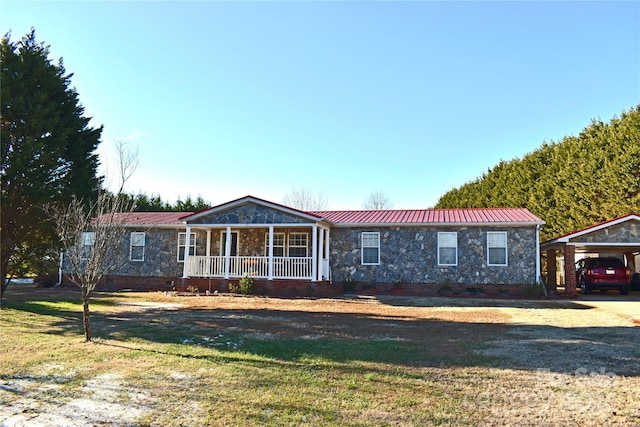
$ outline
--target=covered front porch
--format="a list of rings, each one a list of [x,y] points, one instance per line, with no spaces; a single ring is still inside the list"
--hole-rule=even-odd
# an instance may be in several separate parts
[[[323,281],[331,279],[329,260],[330,231],[328,227],[315,223],[302,226],[298,224],[273,224],[262,226],[239,224],[227,225],[187,226],[184,238],[184,247],[189,249],[184,251],[184,278],[210,278],[233,279],[249,276],[257,279],[278,280],[284,279],[316,281]],[[205,236],[204,254],[197,251],[198,246],[192,242],[196,235]]]

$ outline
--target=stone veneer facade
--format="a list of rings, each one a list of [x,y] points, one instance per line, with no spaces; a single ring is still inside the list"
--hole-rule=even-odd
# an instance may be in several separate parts
[[[373,283],[408,284],[423,283],[480,285],[521,284],[532,284],[536,282],[536,227],[461,227],[405,227],[339,228],[331,230],[331,248],[330,259],[333,281],[343,281],[352,277],[356,282]],[[507,251],[508,257],[506,266],[487,266],[487,235],[487,231],[507,231]],[[438,232],[457,232],[458,240],[458,255],[457,266],[438,266],[437,244]],[[380,232],[380,265],[362,265],[361,259],[360,242],[362,232]]]
[[[349,278],[364,283],[407,283],[468,284],[478,285],[487,284],[533,284],[536,279],[536,230],[532,227],[504,228],[482,227],[380,227],[366,228],[354,227],[350,228],[335,228],[331,230],[330,251],[330,262],[333,282],[341,282]],[[127,261],[124,266],[112,275],[146,277],[168,277],[181,278],[183,270],[183,262],[177,261],[177,246],[178,230],[153,229],[146,230],[145,261]],[[238,255],[243,256],[264,256],[266,252],[265,228],[238,229]],[[488,231],[507,231],[508,262],[506,266],[487,266],[487,252],[486,237]],[[453,232],[458,234],[458,266],[438,266],[437,247],[437,232]],[[380,265],[361,265],[361,234],[366,231],[380,232]],[[222,230],[211,230],[211,255],[220,255]],[[206,250],[206,231],[193,229],[196,236],[196,254],[203,255]],[[283,228],[275,227],[274,232],[309,232],[308,242],[311,242],[310,230],[302,228]],[[129,238],[123,242],[122,250],[129,252]]]
[[[143,261],[129,261],[127,256],[127,262],[118,270],[111,274],[116,275],[146,277],[158,276],[167,277],[182,277],[184,263],[177,259],[178,248],[177,245],[179,232],[185,232],[185,230],[171,229],[160,229],[156,228],[148,229],[135,229],[131,228],[130,232],[145,232],[145,252]],[[192,230],[196,235],[196,250],[198,254],[204,254],[206,249],[206,233],[199,230]],[[129,255],[130,233],[128,233],[121,246],[121,251]]]

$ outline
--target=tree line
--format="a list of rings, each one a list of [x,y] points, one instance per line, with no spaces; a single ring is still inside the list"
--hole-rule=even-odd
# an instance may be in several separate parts
[[[461,208],[524,207],[547,222],[540,235],[543,240],[556,237],[600,222],[640,211],[640,104],[605,123],[601,120],[594,120],[576,136],[566,136],[561,141],[542,144],[540,148],[520,158],[500,162],[480,177],[443,195],[436,204],[436,208]]]
[[[139,212],[194,212],[203,210],[211,207],[211,203],[199,196],[194,199],[189,195],[183,200],[179,198],[173,203],[167,201],[163,201],[160,195],[148,195],[145,193],[140,193],[136,194],[125,194],[120,196],[126,197],[132,206],[134,211]]]

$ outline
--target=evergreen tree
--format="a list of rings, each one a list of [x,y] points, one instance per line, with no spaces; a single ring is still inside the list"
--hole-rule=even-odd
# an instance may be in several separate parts
[[[596,119],[576,137],[570,136],[557,143],[543,143],[539,149],[526,155],[522,158],[500,163],[478,179],[448,192],[439,199],[436,208],[466,207],[525,207],[548,222],[541,234],[543,239],[550,238],[640,210],[640,105],[606,123]]]
[[[134,197],[134,201],[135,211],[142,212],[156,212],[171,211],[171,207],[169,203],[164,203],[159,195],[153,196],[149,196],[144,193],[140,193]]]
[[[199,196],[194,200],[189,194],[184,201],[180,198],[178,198],[174,205],[169,202],[165,202],[161,199],[160,195],[150,196],[145,193],[134,194],[123,194],[119,196],[125,198],[133,205],[133,211],[138,212],[176,212],[199,211],[210,208],[211,204]]]
[[[197,197],[195,201],[194,201],[189,194],[183,202],[179,197],[175,205],[172,210],[179,212],[191,212],[200,211],[209,208],[210,204],[204,201],[204,199],[200,196]]]
[[[2,156],[0,169],[2,206],[1,229],[2,236],[1,253],[2,295],[10,278],[30,272],[41,273],[51,248],[59,247],[52,223],[43,210],[44,205],[54,201],[69,202],[73,196],[88,203],[94,199],[101,182],[97,174],[98,157],[95,151],[100,141],[102,128],[89,128],[89,118],[83,116],[84,110],[79,101],[77,92],[71,85],[72,74],[67,74],[61,59],[56,66],[49,58],[49,47],[37,40],[33,29],[18,42],[11,42],[9,33],[3,37],[0,48],[1,76],[1,120],[0,135]]]

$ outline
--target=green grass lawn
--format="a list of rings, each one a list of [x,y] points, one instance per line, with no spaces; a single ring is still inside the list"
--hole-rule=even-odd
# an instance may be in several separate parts
[[[500,420],[495,407],[527,410],[528,402],[511,402],[508,396],[536,386],[537,375],[534,371],[500,369],[500,359],[479,355],[486,341],[506,328],[499,322],[443,322],[426,315],[422,318],[408,314],[404,307],[390,307],[381,316],[374,307],[371,312],[297,310],[287,306],[287,300],[276,300],[272,308],[215,307],[215,302],[231,297],[201,298],[195,306],[188,305],[196,298],[170,298],[155,294],[99,294],[91,303],[94,343],[84,343],[78,291],[39,290],[9,295],[0,314],[1,339],[0,378],[0,420],[39,419],[45,411],[58,411],[69,423],[109,424],[119,419],[124,425],[307,425],[374,426],[421,425],[488,425],[487,420]],[[97,409],[83,419],[71,410],[88,399]],[[138,302],[189,304],[184,308],[141,307]]]

